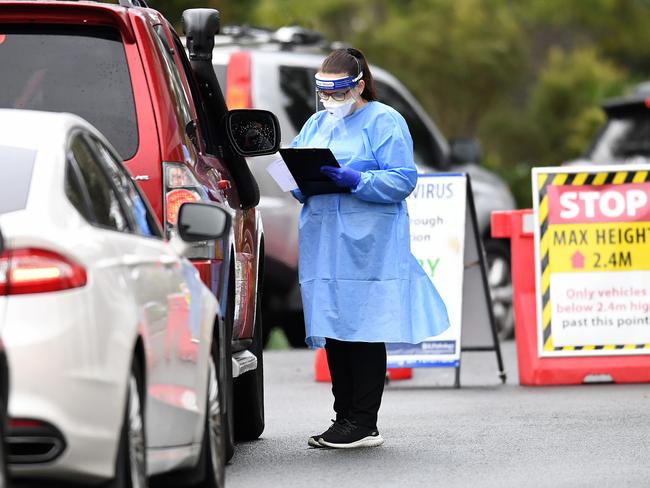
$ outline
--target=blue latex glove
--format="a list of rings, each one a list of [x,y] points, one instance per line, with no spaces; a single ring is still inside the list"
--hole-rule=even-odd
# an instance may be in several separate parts
[[[301,189],[293,189],[295,190],[291,190],[291,193],[296,200],[303,204],[305,203],[306,199],[300,190]]]
[[[133,202],[134,200],[134,212],[136,219],[136,223],[140,230],[142,235],[149,236],[153,235],[147,221],[146,209],[144,204],[142,200],[138,195],[134,195]]]
[[[361,178],[361,172],[345,166],[338,168],[330,166],[321,166],[320,171],[331,179],[340,187],[345,187],[356,188]]]

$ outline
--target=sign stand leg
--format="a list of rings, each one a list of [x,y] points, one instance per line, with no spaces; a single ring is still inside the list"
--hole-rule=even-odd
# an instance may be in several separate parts
[[[458,366],[455,367],[455,378],[454,387],[455,389],[459,389],[461,388],[460,377],[460,369],[461,371],[460,361],[458,365]]]
[[[482,284],[485,300],[488,305],[487,310],[491,331],[493,346],[486,348],[465,348],[461,350],[495,350],[500,380],[505,385],[507,377],[505,370],[498,337],[496,323],[492,306],[492,299],[487,276],[487,261],[483,244],[479,232],[473,195],[470,176],[467,174],[467,197],[470,210],[470,218],[476,246],[478,251],[478,258]]]

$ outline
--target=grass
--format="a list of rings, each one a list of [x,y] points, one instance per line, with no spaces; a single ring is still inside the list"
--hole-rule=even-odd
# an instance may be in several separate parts
[[[278,327],[274,327],[271,332],[268,343],[265,349],[268,350],[281,350],[290,349],[289,343],[282,329]]]

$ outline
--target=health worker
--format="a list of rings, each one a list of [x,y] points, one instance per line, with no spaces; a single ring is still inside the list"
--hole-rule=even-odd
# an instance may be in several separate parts
[[[324,60],[316,77],[316,93],[324,108],[309,118],[290,146],[328,148],[333,152],[341,167],[324,166],[320,169],[346,193],[319,194],[305,198],[299,190],[293,190],[294,197],[303,203],[299,226],[299,276],[306,329],[306,343],[312,347],[325,347],[331,376],[336,418],[326,432],[309,437],[308,442],[311,447],[347,448],[380,446],[384,441],[376,426],[386,375],[386,343],[420,343],[426,338],[437,335],[449,327],[446,307],[427,275],[410,252],[409,219],[405,200],[415,187],[417,179],[412,140],[405,120],[397,111],[377,100],[372,76],[364,55],[358,49],[336,49]]]

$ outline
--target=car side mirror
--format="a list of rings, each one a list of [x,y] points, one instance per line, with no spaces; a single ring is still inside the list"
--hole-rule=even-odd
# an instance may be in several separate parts
[[[252,109],[237,109],[229,111],[225,118],[225,130],[233,150],[240,155],[247,157],[264,155],[276,153],[279,148],[281,136],[279,123],[277,118],[271,111]]]
[[[480,142],[476,139],[470,138],[458,138],[450,141],[450,162],[453,164],[480,164],[482,157]]]
[[[196,242],[219,239],[227,235],[230,227],[231,218],[227,211],[220,207],[209,203],[187,202],[181,205],[178,215],[178,220],[177,227],[180,237],[186,242]]]

